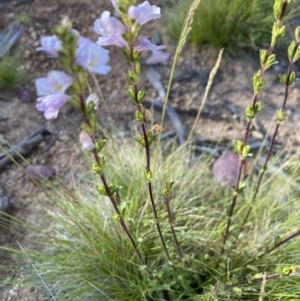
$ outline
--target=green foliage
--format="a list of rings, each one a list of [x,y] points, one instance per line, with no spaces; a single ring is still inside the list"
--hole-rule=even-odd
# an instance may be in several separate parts
[[[7,90],[8,90],[14,87],[22,77],[21,73],[18,69],[19,65],[19,60],[17,56],[10,56],[8,55],[1,59],[0,60],[0,92]]]
[[[116,215],[107,197],[99,195],[94,188],[99,182],[98,176],[82,175],[83,180],[70,191],[52,191],[55,201],[45,200],[44,205],[51,220],[47,222],[47,227],[35,225],[36,229],[46,229],[45,233],[37,231],[35,241],[40,241],[44,251],[29,251],[28,256],[34,263],[57,300],[71,301],[80,300],[173,300],[210,300],[208,296],[214,296],[215,300],[257,300],[260,292],[262,273],[275,274],[279,269],[278,279],[267,280],[265,290],[269,300],[289,300],[300,295],[300,277],[289,276],[300,263],[300,242],[297,238],[277,248],[277,244],[299,229],[297,225],[300,218],[299,189],[299,154],[285,161],[288,167],[289,177],[282,169],[274,173],[269,173],[258,196],[259,201],[253,204],[253,213],[236,240],[242,222],[251,203],[254,188],[255,179],[249,177],[246,189],[240,195],[225,252],[222,255],[222,237],[233,192],[228,188],[216,187],[209,172],[210,160],[195,158],[187,149],[175,152],[160,160],[153,179],[159,219],[173,263],[167,260],[156,230],[147,192],[147,187],[142,176],[144,157],[143,150],[122,141],[122,149],[118,146],[106,148],[107,166],[107,176],[123,188],[118,192],[122,203],[118,205],[120,212],[134,237],[151,273],[141,267],[130,242],[119,224],[120,218]],[[171,176],[175,179],[169,194],[171,210],[175,215],[174,225],[183,253],[182,260],[178,255],[171,231],[161,192],[165,189],[166,181]],[[30,265],[22,271],[30,284],[45,290],[41,281]],[[218,290],[213,294],[211,289],[218,284]]]
[[[242,47],[262,47],[270,44],[270,30],[274,21],[273,8],[274,1],[266,0],[251,0],[247,1],[243,0],[201,0],[200,4],[196,12],[192,28],[189,39],[194,45],[200,45],[204,43],[208,43],[219,49],[224,47],[231,51],[235,50]],[[177,0],[172,8],[168,10],[166,8],[168,31],[173,39],[178,39],[181,31],[182,23],[190,5],[193,0]],[[299,16],[299,1],[296,0],[296,7],[288,17],[288,20]]]
[[[16,19],[20,24],[27,25],[31,22],[31,20],[27,13],[23,11],[22,12],[16,13],[15,16]]]

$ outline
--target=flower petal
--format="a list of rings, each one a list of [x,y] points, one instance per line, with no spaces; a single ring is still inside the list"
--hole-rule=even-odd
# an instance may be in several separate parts
[[[128,12],[128,14],[129,18],[134,20],[138,24],[143,25],[149,21],[152,20],[156,19],[161,18],[160,9],[160,8],[154,5],[152,7],[148,1],[146,1],[141,4],[137,6],[130,6]]]
[[[140,52],[144,51],[145,50],[149,50],[156,51],[166,49],[166,47],[165,45],[161,45],[159,46],[152,43],[150,41],[147,37],[143,36],[139,36],[138,38],[140,42],[140,43],[136,48],[137,51]]]
[[[90,136],[84,131],[83,131],[80,133],[79,140],[82,146],[82,150],[85,151],[85,150],[90,151],[94,149],[95,147],[95,145],[92,140]]]
[[[76,55],[76,64],[80,65],[81,66],[85,69],[93,73],[100,74],[107,74],[111,69],[111,67],[107,65],[109,58],[108,50],[105,49],[99,46],[91,41],[89,43],[85,41],[84,47],[82,47],[78,48]]]
[[[170,53],[164,53],[157,51],[153,51],[152,56],[146,59],[145,63],[149,65],[152,65],[166,62],[170,60],[172,56],[172,54]]]
[[[51,94],[53,95],[49,95],[38,98],[37,101],[36,107],[38,111],[44,112],[44,116],[46,119],[50,119],[55,118],[58,116],[59,109],[68,101],[70,97],[68,95],[64,94]]]
[[[45,51],[49,56],[54,58],[58,58],[58,50],[59,52],[62,48],[62,42],[54,35],[52,36],[43,37],[41,40],[41,46],[35,49],[38,51]]]

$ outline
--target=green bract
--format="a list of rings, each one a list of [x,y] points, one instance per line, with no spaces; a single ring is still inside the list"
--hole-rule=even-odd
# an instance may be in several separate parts
[[[261,76],[260,73],[260,71],[256,72],[258,73],[255,73],[252,79],[252,85],[255,93],[260,93],[263,89],[265,85],[264,80]]]

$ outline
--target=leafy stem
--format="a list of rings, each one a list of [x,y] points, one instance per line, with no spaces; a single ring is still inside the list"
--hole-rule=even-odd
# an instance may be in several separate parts
[[[174,224],[175,217],[171,210],[170,205],[170,191],[174,183],[172,180],[166,182],[166,186],[164,190],[163,189],[163,194],[165,201],[166,206],[168,215],[168,218],[170,225],[172,233],[176,246],[178,253],[181,258],[183,258],[183,253],[180,244],[176,235],[175,229],[173,224]]]
[[[106,178],[104,174],[104,172],[103,172],[99,174],[100,178],[107,195],[108,196],[115,211],[119,218],[119,221],[123,229],[127,235],[130,241],[141,264],[146,267],[147,273],[152,274],[145,262],[131,233],[125,222],[123,217],[118,207],[118,203],[120,202],[118,195],[118,200],[116,199],[114,195],[112,195]],[[83,91],[79,95],[82,112],[85,120],[85,122],[90,128],[91,124],[89,118],[86,112],[86,108]],[[103,167],[101,166],[102,164],[99,155],[95,148],[92,151],[93,156],[95,161],[98,166]],[[95,140],[94,133],[93,134],[92,132],[91,137],[95,145]]]
[[[137,81],[139,74],[137,66],[137,61],[134,57],[134,49],[133,44],[134,42],[132,30],[131,32],[130,51],[131,64],[132,68],[132,72],[136,75],[136,79],[133,85],[133,93],[134,91],[133,99],[137,107],[138,113],[144,114],[144,110],[142,105],[138,96],[139,92],[138,88]],[[155,221],[156,227],[166,255],[169,261],[172,261],[166,245],[165,240],[163,236],[160,224],[154,199],[153,192],[152,184],[151,180],[148,180],[148,188],[150,200]],[[146,159],[146,172],[147,174],[151,173],[150,148],[150,144],[147,133],[145,125],[145,117],[141,122],[140,121],[143,135],[144,144]]]
[[[166,245],[165,240],[162,233],[161,226],[159,222],[159,220],[155,203],[153,194],[152,183],[151,181],[148,181],[148,188],[150,199],[151,204],[157,230],[165,252],[167,257],[170,262],[171,258]],[[146,130],[145,123],[146,122],[142,122],[141,124],[145,145],[146,165],[146,169],[147,173],[151,173],[150,151],[150,145]],[[138,88],[137,84],[134,84],[134,94],[137,107],[138,111],[142,114],[142,106],[139,102],[138,97]],[[136,73],[136,66],[134,62],[133,61],[132,66],[133,72]]]
[[[276,63],[274,55],[272,55],[275,46],[278,41],[284,34],[283,19],[290,1],[288,0],[283,0],[285,1],[280,3],[277,0],[278,6],[274,5],[274,15],[277,20],[278,21],[274,23],[272,31],[272,39],[268,51],[261,50],[260,55],[260,59],[261,67],[259,71],[253,76],[252,83],[254,92],[253,94],[251,108],[254,113],[256,110],[258,96],[264,87],[264,75],[266,70]],[[236,186],[228,216],[228,218],[224,236],[223,238],[221,250],[221,255],[224,254],[226,243],[228,239],[230,227],[232,222],[232,219],[238,196],[241,192],[241,186],[242,172],[245,160],[245,158],[240,155],[237,177],[237,181]],[[240,151],[240,153],[243,153],[244,148],[247,147],[247,143],[250,132],[252,121],[256,114],[255,114],[249,118],[247,116],[247,122],[245,132]]]
[[[298,38],[295,44],[293,41],[290,47],[289,61],[289,65],[285,76],[280,76],[283,81],[285,85],[285,92],[282,106],[280,110],[278,111],[277,122],[276,126],[274,130],[269,148],[257,183],[256,188],[251,201],[251,206],[250,206],[241,226],[237,235],[236,240],[243,230],[247,222],[253,207],[253,203],[254,203],[259,190],[261,185],[262,179],[267,169],[267,165],[269,161],[270,157],[276,138],[279,128],[285,116],[286,105],[288,97],[289,92],[289,88],[294,82],[296,77],[292,76],[292,71],[293,63],[297,60],[298,52],[300,56],[300,39]],[[298,28],[300,31],[300,26]],[[297,28],[296,32],[297,34]]]

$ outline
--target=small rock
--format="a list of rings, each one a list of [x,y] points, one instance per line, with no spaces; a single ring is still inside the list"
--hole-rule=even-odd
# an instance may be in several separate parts
[[[29,175],[30,176],[39,181],[43,181],[50,178],[53,174],[54,176],[55,171],[53,168],[43,165],[31,165],[26,167],[26,171]]]
[[[236,185],[238,170],[239,163],[239,159],[238,155],[234,152],[232,151],[228,151],[215,161],[213,167],[213,177],[216,182],[221,185],[231,186],[231,187]]]
[[[27,103],[28,103],[32,101],[33,97],[31,91],[24,87],[21,86],[17,88],[17,90],[18,98],[22,101],[20,102]]]

